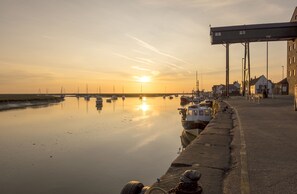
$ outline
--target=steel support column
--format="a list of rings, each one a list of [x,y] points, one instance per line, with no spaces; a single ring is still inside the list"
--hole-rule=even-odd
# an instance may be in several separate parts
[[[226,47],[226,97],[229,97],[229,45],[227,42]]]

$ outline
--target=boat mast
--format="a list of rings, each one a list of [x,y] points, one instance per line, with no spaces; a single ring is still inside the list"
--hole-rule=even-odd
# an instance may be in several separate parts
[[[199,96],[199,82],[197,72],[196,70],[196,95]]]

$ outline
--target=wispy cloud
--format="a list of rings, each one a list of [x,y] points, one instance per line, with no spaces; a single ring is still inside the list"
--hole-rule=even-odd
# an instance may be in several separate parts
[[[132,66],[131,68],[141,71],[144,71],[149,72],[153,75],[155,76],[159,74],[161,72],[158,71],[149,69],[136,66]]]
[[[136,58],[129,57],[121,54],[115,53],[113,53],[114,55],[125,59],[139,63],[146,64],[147,65],[151,64],[149,62],[144,60],[140,60]]]
[[[164,56],[168,58],[170,58],[183,63],[189,65],[190,65],[189,63],[184,60],[169,54],[161,51],[155,47],[144,41],[140,39],[130,35],[126,35],[130,38],[136,41],[140,46],[156,53],[160,55]]]
[[[182,6],[180,5],[191,7],[212,7],[214,8],[227,6],[235,4],[237,4],[243,1],[244,0],[223,0],[219,1],[215,0],[141,0],[142,2],[142,3],[151,5],[168,6]]]

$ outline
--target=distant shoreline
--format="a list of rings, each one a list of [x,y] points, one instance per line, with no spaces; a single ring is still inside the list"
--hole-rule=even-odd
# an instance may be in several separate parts
[[[64,100],[62,97],[58,96],[45,95],[29,94],[3,94],[1,95],[0,96],[0,111],[2,111],[14,109],[19,109],[29,107],[35,107],[46,106],[53,103],[57,103],[62,101]]]

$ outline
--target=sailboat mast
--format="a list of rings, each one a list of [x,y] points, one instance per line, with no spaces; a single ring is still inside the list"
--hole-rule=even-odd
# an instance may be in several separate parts
[[[197,71],[196,72],[196,92],[198,96],[199,94],[199,83]]]

